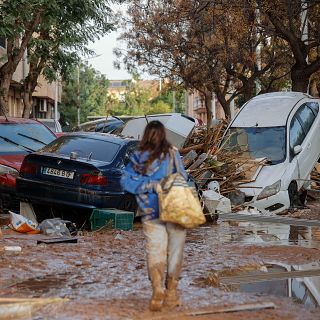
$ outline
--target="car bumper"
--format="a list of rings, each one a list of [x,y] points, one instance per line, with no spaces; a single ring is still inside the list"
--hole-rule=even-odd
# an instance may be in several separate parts
[[[276,214],[288,209],[289,209],[290,205],[290,201],[288,193],[288,191],[279,191],[278,193],[272,196],[259,200],[257,200],[257,195],[254,196],[250,202],[250,206],[257,208],[260,211],[264,213],[272,213]]]
[[[122,192],[118,192],[114,193],[102,191],[92,190],[81,188],[63,187],[65,186],[32,181],[31,183],[28,179],[19,178],[17,184],[17,196],[23,201],[27,201],[33,203],[55,205],[55,204],[64,205],[81,208],[86,208],[90,209],[107,207],[105,208],[118,208],[126,193]]]
[[[18,197],[16,195],[16,191],[11,189],[10,190],[3,188],[0,187],[0,209],[5,209],[17,212],[21,211],[20,210],[20,201]]]

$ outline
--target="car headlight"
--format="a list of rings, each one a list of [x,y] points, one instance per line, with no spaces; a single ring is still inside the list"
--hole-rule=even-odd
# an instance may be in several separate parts
[[[16,177],[19,176],[19,172],[15,169],[14,168],[3,165],[0,165],[0,175],[8,174],[12,175]]]
[[[271,185],[264,188],[260,194],[258,195],[257,200],[259,200],[272,196],[276,194],[280,191],[281,183],[281,182],[279,179],[278,181]]]

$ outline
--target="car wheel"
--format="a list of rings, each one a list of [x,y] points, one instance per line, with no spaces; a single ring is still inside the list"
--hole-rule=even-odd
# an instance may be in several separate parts
[[[299,196],[298,187],[297,183],[294,181],[293,181],[289,184],[288,191],[290,202],[290,209],[297,208],[301,207],[302,205]]]
[[[119,207],[120,210],[135,212],[134,213],[135,218],[137,214],[137,211],[138,207],[134,196],[130,195],[125,195],[123,198]]]

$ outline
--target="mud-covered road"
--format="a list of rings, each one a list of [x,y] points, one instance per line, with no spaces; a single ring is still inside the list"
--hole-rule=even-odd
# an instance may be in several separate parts
[[[287,277],[274,279],[272,274],[282,274],[290,271],[315,270],[315,275],[320,268],[320,228],[251,222],[223,221],[219,219],[217,225],[209,224],[195,230],[188,231],[183,270],[179,288],[182,294],[183,306],[175,310],[165,310],[160,313],[152,313],[148,311],[148,301],[151,294],[151,289],[147,276],[144,247],[144,241],[140,222],[135,223],[133,231],[121,232],[110,230],[84,234],[78,237],[78,243],[52,244],[37,244],[36,240],[44,236],[40,235],[20,235],[4,229],[4,235],[0,240],[0,247],[13,245],[22,247],[22,251],[17,253],[0,250],[0,297],[66,297],[68,301],[43,307],[33,314],[32,319],[180,319],[320,319],[320,310],[317,306],[320,290],[319,276],[302,278],[291,278]],[[212,313],[218,308],[251,303],[264,303],[271,302],[275,304],[275,309],[216,314]],[[272,276],[258,283],[255,278],[266,275],[267,271]],[[209,312],[205,315],[189,315],[204,310]]]

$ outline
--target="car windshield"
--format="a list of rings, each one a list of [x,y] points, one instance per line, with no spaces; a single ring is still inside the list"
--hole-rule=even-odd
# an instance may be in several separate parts
[[[283,162],[286,156],[286,151],[285,134],[286,130],[285,127],[250,127],[240,128],[230,127],[222,143],[222,149],[227,151],[236,152],[239,156],[248,157],[252,159],[263,158],[267,158],[271,164],[277,164]]]
[[[56,139],[56,136],[51,132],[46,127],[41,124],[35,123],[2,123],[0,126],[0,155],[7,154],[16,154],[29,152],[36,151]]]
[[[70,156],[71,152],[76,153],[76,157],[83,158],[87,158],[100,161],[111,162],[114,158],[118,151],[120,147],[118,144],[103,140],[80,136],[63,136],[58,139],[45,147],[40,152],[56,153],[60,155]]]
[[[41,120],[42,124],[43,123],[48,127],[54,132],[56,131],[55,124],[53,121],[49,121]]]

